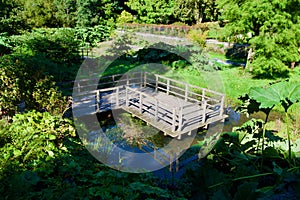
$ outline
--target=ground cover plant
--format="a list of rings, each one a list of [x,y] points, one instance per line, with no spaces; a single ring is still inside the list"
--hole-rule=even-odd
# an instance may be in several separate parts
[[[297,64],[299,60],[299,1],[249,1],[237,2],[232,0],[204,1],[194,0],[148,1],[127,1],[69,0],[65,1],[51,0],[47,1],[33,0],[8,0],[0,2],[0,194],[3,199],[244,199],[246,193],[248,199],[300,199],[300,180],[299,161],[300,151],[300,142],[299,138],[300,122],[299,90],[300,68]],[[233,108],[239,107],[244,114],[243,118],[235,128],[217,133],[212,137],[197,141],[179,160],[179,173],[174,171],[176,166],[166,167],[165,172],[172,168],[173,172],[163,173],[131,174],[112,170],[95,159],[86,149],[83,142],[78,137],[72,118],[67,119],[64,110],[72,111],[65,95],[71,95],[60,87],[66,83],[70,88],[83,59],[88,55],[81,55],[82,50],[97,50],[103,53],[105,48],[98,47],[99,43],[107,40],[108,49],[111,43],[118,51],[106,51],[106,58],[110,58],[122,50],[123,56],[113,62],[105,74],[125,73],[141,65],[156,62],[166,66],[163,75],[203,87],[209,87],[206,77],[217,78],[225,87],[219,91],[226,93],[226,105],[229,117],[226,123],[230,124],[230,111],[239,116]],[[156,47],[172,48],[190,58],[194,65],[167,51],[148,48],[152,45],[146,41],[139,41],[129,29],[134,31],[180,37],[188,36],[203,47],[179,46],[169,46],[159,42]],[[135,130],[140,133],[150,131],[144,122],[127,115],[122,120],[127,123],[126,134],[119,130],[117,140],[134,145],[142,145],[130,131]],[[211,38],[239,43],[227,48],[223,43],[208,45],[206,38]],[[117,22],[119,27],[127,27],[128,34],[118,38],[112,32]],[[152,138],[159,146],[164,137],[162,134]],[[199,155],[199,149],[209,147],[206,156]],[[108,116],[98,115],[100,123],[105,124]],[[198,137],[202,139],[207,131],[199,129]],[[220,137],[216,143],[210,146],[218,133]],[[108,134],[114,138],[115,133],[112,129]],[[254,54],[248,58],[250,48]],[[190,27],[195,27],[194,31],[189,32]],[[225,62],[216,63],[217,59]],[[153,71],[161,72],[160,68]],[[153,25],[144,23],[158,23]],[[130,49],[138,47],[136,51]]]

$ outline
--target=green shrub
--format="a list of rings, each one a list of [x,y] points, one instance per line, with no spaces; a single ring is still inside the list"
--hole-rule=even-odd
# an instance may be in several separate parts
[[[176,60],[178,61],[173,61],[171,64],[173,70],[179,69],[183,69],[190,64],[185,60]]]
[[[120,13],[122,14],[117,18],[117,23],[121,25],[125,23],[130,23],[134,22],[134,18],[132,14],[124,10]]]
[[[110,35],[110,29],[108,26],[98,25],[99,26],[80,28],[76,28],[75,31],[75,39],[80,42],[80,46],[83,47],[89,46],[93,47],[97,45],[97,43],[101,42],[108,38]]]
[[[0,60],[0,110],[7,111],[10,116],[14,115],[15,113],[20,111],[23,112],[20,108],[20,103],[25,103],[26,109],[28,110],[35,109],[39,110],[43,108],[47,110],[52,113],[62,113],[64,104],[64,99],[61,94],[56,88],[53,81],[52,82],[52,77],[45,76],[45,66],[36,65],[36,63],[32,63],[32,57],[20,56],[3,56]]]
[[[206,40],[208,35],[208,31],[204,31],[204,32],[200,30],[193,29],[189,31],[187,36],[190,40],[198,45],[203,48],[206,46]]]
[[[253,64],[252,62],[253,68],[253,74],[258,78],[281,78],[288,77],[289,73],[289,70],[287,66],[280,60],[276,58],[272,57],[273,58],[268,58],[261,56],[261,57],[254,59]]]

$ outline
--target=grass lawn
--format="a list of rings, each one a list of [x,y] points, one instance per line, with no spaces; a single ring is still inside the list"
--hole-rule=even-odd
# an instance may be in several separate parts
[[[184,70],[174,71],[170,71],[164,75],[177,79],[185,81],[191,84],[225,93],[227,98],[226,103],[229,105],[235,105],[239,102],[238,97],[247,93],[251,87],[256,87],[265,86],[269,84],[270,82],[274,82],[274,80],[267,80],[253,79],[249,73],[243,73],[243,67],[231,67],[233,68],[228,68],[224,70],[216,72],[207,72],[199,73],[195,71]]]

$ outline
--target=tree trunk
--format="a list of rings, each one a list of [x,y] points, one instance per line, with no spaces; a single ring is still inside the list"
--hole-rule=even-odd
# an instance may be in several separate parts
[[[291,66],[292,71],[295,67],[295,62],[292,62],[291,65]]]
[[[253,70],[252,63],[254,54],[253,49],[251,46],[250,49],[249,49],[246,63],[245,70],[248,68],[249,68],[249,71],[252,72]]]

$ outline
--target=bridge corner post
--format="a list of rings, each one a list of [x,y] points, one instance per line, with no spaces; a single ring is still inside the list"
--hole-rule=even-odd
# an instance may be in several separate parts
[[[146,72],[142,72],[142,75],[144,79],[143,81],[145,81],[143,83],[145,88],[147,85],[147,73]]]
[[[177,138],[178,140],[182,140],[181,139],[182,134],[180,132]]]
[[[126,74],[126,86],[129,86],[129,76],[130,75]]]
[[[206,92],[204,88],[202,90],[202,99],[200,100],[205,101],[205,98]]]
[[[172,130],[174,133],[175,129],[176,125],[175,127],[176,119],[176,109],[174,108],[173,107],[172,116],[173,114],[172,119]]]
[[[176,157],[176,172],[180,171],[179,170],[179,161],[180,153],[178,152],[177,151],[175,155]]]
[[[185,99],[186,103],[188,99],[188,93],[189,87],[187,83],[185,85]]]
[[[170,163],[169,167],[169,171],[172,172],[172,162],[173,164],[172,160],[173,162],[173,157],[174,156],[170,155],[170,160],[169,161]]]
[[[202,119],[202,123],[205,123],[206,119],[206,112],[207,102],[205,99],[203,102],[203,108]]]
[[[179,114],[178,118],[179,116],[178,123],[178,127],[177,131],[180,132],[182,131],[183,115],[183,108],[182,106],[179,110]]]
[[[223,95],[221,100],[220,111],[220,116],[222,116],[224,111],[224,105],[225,99],[225,95]]]

